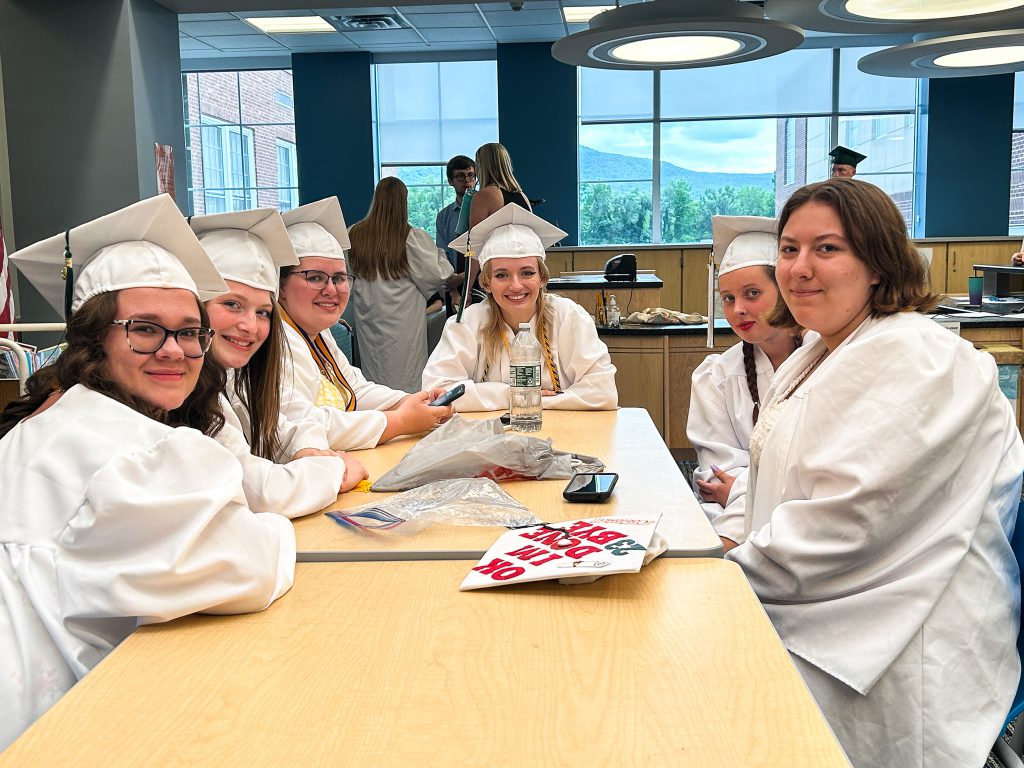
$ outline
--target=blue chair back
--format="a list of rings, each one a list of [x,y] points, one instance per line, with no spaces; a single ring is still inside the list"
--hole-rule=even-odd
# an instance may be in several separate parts
[[[1018,507],[1017,519],[1012,538],[1010,543],[1018,563],[1019,568],[1024,568],[1024,500],[1022,500]],[[1012,706],[1006,722],[1007,724],[1017,718],[1024,710],[1024,674],[1022,674],[1017,691],[1014,697]],[[1024,661],[1024,631],[1019,631],[1017,641],[1018,656]]]

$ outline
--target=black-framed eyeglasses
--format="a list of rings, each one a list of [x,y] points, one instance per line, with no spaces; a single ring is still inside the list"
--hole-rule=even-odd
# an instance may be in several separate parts
[[[340,272],[329,275],[323,271],[317,270],[294,270],[288,275],[301,275],[308,285],[320,289],[326,287],[328,280],[337,288],[341,290],[345,288],[351,289],[356,277],[355,275]]]
[[[129,349],[140,354],[153,354],[163,347],[168,336],[173,336],[185,356],[191,358],[202,358],[210,347],[215,333],[214,329],[203,327],[190,327],[173,330],[151,321],[141,320],[116,320],[111,324],[124,326]]]
[[[472,181],[476,181],[478,178],[477,174],[473,173],[454,173],[453,176],[453,180],[461,182]]]

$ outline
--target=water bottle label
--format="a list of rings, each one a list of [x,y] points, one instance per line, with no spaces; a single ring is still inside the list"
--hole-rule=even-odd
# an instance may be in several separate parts
[[[530,365],[525,365],[515,364],[510,366],[510,383],[512,387],[538,387],[541,385],[540,364]]]

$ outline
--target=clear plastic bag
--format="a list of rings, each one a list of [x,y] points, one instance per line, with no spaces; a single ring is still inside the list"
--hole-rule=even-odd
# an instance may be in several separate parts
[[[500,419],[468,420],[456,415],[448,422],[419,441],[398,464],[374,482],[370,490],[382,492],[406,490],[439,480],[484,477],[496,480],[570,478],[575,472],[600,472],[605,466],[598,458],[555,450],[550,440],[505,431]]]
[[[514,527],[540,524],[535,515],[488,478],[468,478],[435,482],[353,509],[329,511],[328,515],[341,525],[367,529],[390,530],[405,534],[414,533],[432,524],[439,522],[453,525]]]

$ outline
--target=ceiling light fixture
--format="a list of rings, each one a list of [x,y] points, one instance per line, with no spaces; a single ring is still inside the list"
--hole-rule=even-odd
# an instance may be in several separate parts
[[[320,16],[300,16],[296,17],[251,17],[243,20],[266,34],[290,34],[332,32],[337,31],[332,25]]]
[[[824,32],[854,34],[875,34],[937,32],[949,34],[982,30],[996,30],[1024,26],[1024,0],[814,0],[766,0],[764,9],[766,17],[794,24],[804,29]]]
[[[1024,29],[1016,29],[920,39],[910,44],[898,46],[871,54],[860,59],[858,69],[869,74],[897,77],[942,78],[1004,74],[1024,70]]]
[[[759,6],[735,0],[654,0],[620,7],[594,16],[590,21],[588,30],[564,37],[553,44],[552,53],[555,59],[569,65],[613,69],[671,69],[705,67],[764,58],[795,48],[804,40],[801,30],[790,24],[765,19]]]
[[[617,6],[567,6],[562,9],[564,19],[566,23],[588,23],[595,15],[613,9]]]

